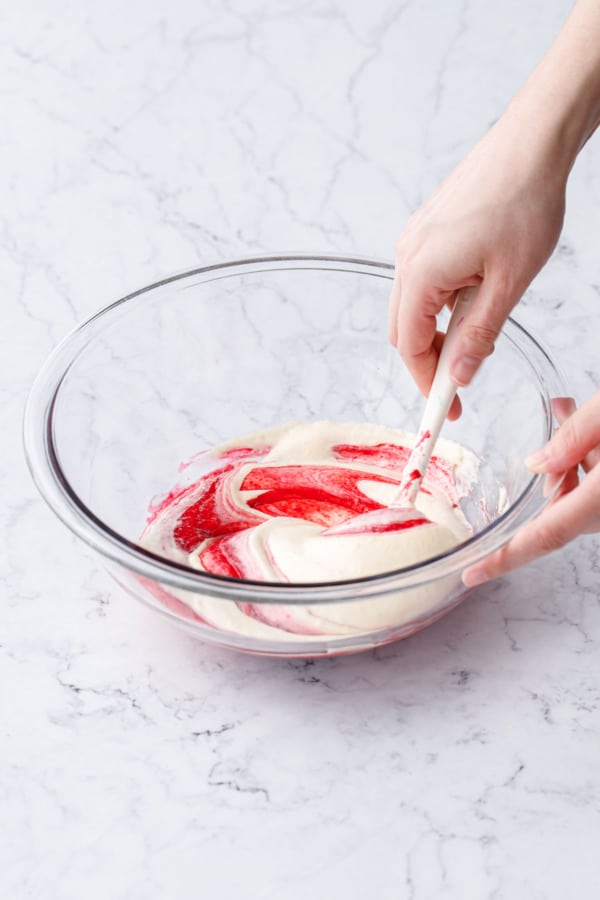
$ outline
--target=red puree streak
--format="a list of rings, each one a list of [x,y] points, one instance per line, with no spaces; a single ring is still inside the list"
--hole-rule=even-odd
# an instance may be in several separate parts
[[[332,446],[332,452],[337,459],[354,462],[360,462],[382,468],[391,468],[401,473],[408,460],[411,449],[391,444],[383,443],[369,446],[340,444]],[[458,498],[453,479],[453,468],[452,464],[438,456],[433,455],[428,465],[421,490],[425,493],[430,493],[428,487],[435,486],[449,497],[454,507],[458,505]]]
[[[361,491],[361,482],[398,484],[410,450],[391,444],[364,446],[339,444],[331,449],[337,459],[391,470],[389,476],[363,470],[323,465],[255,466],[246,472],[240,486],[241,491],[261,492],[238,505],[233,498],[233,482],[240,470],[266,454],[270,448],[234,448],[221,454],[225,464],[201,477],[194,485],[172,492],[158,505],[151,510],[151,522],[160,513],[175,504],[182,508],[173,528],[173,539],[188,554],[201,546],[199,560],[205,571],[235,578],[256,578],[252,561],[245,552],[247,539],[253,528],[273,517],[286,516],[319,525],[324,529],[340,525],[368,512],[386,508]],[[444,490],[453,499],[455,495],[451,465],[435,455],[431,461],[426,480]],[[417,514],[414,518],[402,521],[347,528],[349,533],[375,533],[401,530],[426,524],[427,520]],[[185,498],[190,493],[194,500],[186,506]]]
[[[366,473],[358,471],[327,466],[306,466],[255,468],[243,479],[241,490],[265,490],[263,494],[248,501],[248,506],[271,516],[290,516],[321,525],[325,528],[344,522],[348,519],[367,512],[383,508],[381,504],[362,493],[357,483],[365,480]],[[368,474],[369,480],[386,483],[397,483],[397,479]]]
[[[201,485],[203,489],[199,498],[182,513],[175,524],[174,539],[181,548],[189,553],[204,540],[239,531],[261,523],[261,519],[248,513],[242,508],[227,503],[226,491],[231,477],[239,467],[234,464],[230,464],[201,478],[195,487]]]
[[[200,554],[200,561],[205,571],[235,578],[244,578],[244,571],[237,554],[235,542],[238,535],[233,534],[218,538],[211,542]]]

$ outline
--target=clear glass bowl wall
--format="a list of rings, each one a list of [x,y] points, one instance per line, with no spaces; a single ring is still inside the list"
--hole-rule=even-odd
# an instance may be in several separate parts
[[[394,269],[389,264],[370,260],[296,255],[257,259],[194,270],[145,288],[106,308],[67,338],[48,361],[32,389],[25,420],[26,449],[33,475],[43,495],[66,524],[104,557],[121,584],[143,602],[204,640],[251,652],[311,656],[359,650],[408,635],[453,607],[466,594],[459,577],[463,568],[501,544],[544,505],[541,480],[523,469],[524,456],[549,438],[553,424],[549,398],[566,393],[560,377],[543,348],[515,322],[509,321],[494,354],[465,396],[463,417],[445,427],[445,435],[472,449],[484,462],[479,495],[464,509],[476,532],[468,543],[432,562],[368,579],[329,585],[259,585],[199,573],[160,559],[137,547],[151,498],[194,479],[194,467],[179,473],[179,463],[228,439],[290,421],[368,422],[417,430],[424,402],[397,353],[387,343],[387,302]],[[248,637],[204,624],[183,603],[164,601],[173,589],[210,596],[223,603],[325,604],[371,602],[394,595],[402,608],[402,594],[430,583],[438,586],[427,612],[378,629],[351,634]]]

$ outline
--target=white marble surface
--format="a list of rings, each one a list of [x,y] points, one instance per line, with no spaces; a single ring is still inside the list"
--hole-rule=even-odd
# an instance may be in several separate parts
[[[407,215],[496,116],[547,45],[570,5],[566,0],[407,0],[270,0],[157,0],[153,2],[25,2],[1,5],[0,243],[2,464],[0,650],[0,896],[9,898],[195,898],[271,900],[326,898],[592,898],[598,897],[600,817],[600,673],[599,542],[592,537],[482,590],[446,619],[405,643],[360,656],[305,664],[254,659],[208,648],[168,628],[111,585],[94,557],[63,528],[39,499],[25,470],[19,434],[24,397],[37,367],[67,329],[108,301],[161,275],[204,262],[276,249],[340,250],[389,257]],[[567,222],[558,251],[520,309],[520,319],[542,333],[581,400],[600,384],[598,341],[600,186],[600,141],[584,150],[571,182]]]

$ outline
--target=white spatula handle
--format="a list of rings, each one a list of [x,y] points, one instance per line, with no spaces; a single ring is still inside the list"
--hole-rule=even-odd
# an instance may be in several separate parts
[[[393,505],[412,506],[418,493],[423,476],[457,390],[449,374],[449,366],[455,343],[455,337],[477,295],[478,287],[466,287],[459,292],[452,311],[438,363],[415,445],[404,470],[397,496],[393,501]]]

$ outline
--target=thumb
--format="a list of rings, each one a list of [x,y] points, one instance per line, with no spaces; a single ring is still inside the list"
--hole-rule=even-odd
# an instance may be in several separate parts
[[[584,462],[586,456],[600,444],[600,393],[599,391],[562,423],[549,442],[542,448],[529,456],[525,461],[528,468],[537,473],[561,473]]]
[[[489,277],[481,283],[477,297],[456,334],[455,341],[456,345],[449,366],[451,378],[459,386],[464,386],[469,384],[485,358],[493,353],[495,342],[513,304],[507,303],[507,299],[495,281]]]

